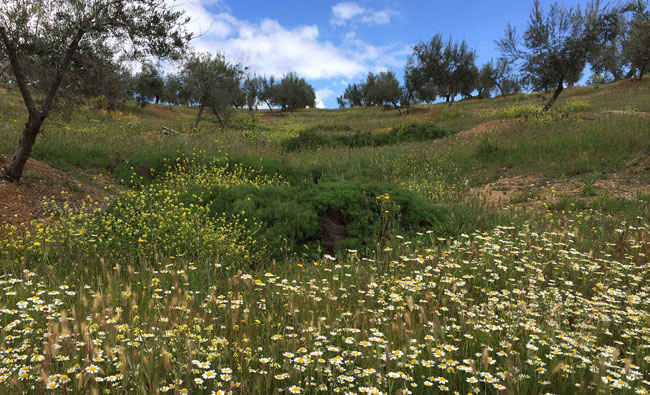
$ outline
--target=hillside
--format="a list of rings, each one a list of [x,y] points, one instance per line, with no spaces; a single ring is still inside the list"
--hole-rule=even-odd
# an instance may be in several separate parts
[[[120,393],[423,393],[455,391],[462,393],[645,393],[650,386],[648,257],[650,253],[650,80],[566,88],[552,112],[538,115],[548,94],[538,93],[415,107],[402,117],[394,109],[372,108],[279,112],[237,110],[226,129],[209,116],[193,131],[194,108],[128,104],[121,112],[105,112],[98,103],[73,110],[63,109],[45,123],[20,185],[0,182],[0,326],[0,392],[40,393],[46,388],[65,393],[111,392]],[[18,93],[5,90],[0,93],[0,164],[9,160],[25,117]]]
[[[464,202],[470,196],[503,206],[523,199],[550,202],[564,196],[584,200],[581,193],[585,186],[627,199],[635,198],[635,192],[648,193],[647,165],[648,157],[647,128],[650,117],[649,82],[624,81],[597,87],[569,87],[561,97],[553,114],[543,117],[533,115],[546,99],[544,94],[521,94],[495,99],[462,101],[452,105],[414,106],[409,116],[399,116],[395,110],[372,108],[329,110],[305,110],[282,114],[257,111],[253,119],[242,109],[232,121],[233,127],[225,130],[210,116],[196,133],[190,131],[195,109],[175,106],[150,105],[142,109],[130,104],[124,112],[111,113],[86,107],[71,114],[65,110],[48,123],[33,152],[32,158],[53,167],[70,179],[62,183],[48,182],[50,189],[36,188],[29,190],[30,180],[62,178],[30,167],[41,165],[36,162],[27,165],[27,180],[20,191],[37,199],[64,191],[82,192],[73,184],[104,188],[107,183],[120,184],[128,181],[133,172],[139,177],[150,178],[150,169],[164,170],[164,160],[201,151],[208,156],[272,160],[296,168],[319,167],[328,175],[355,181],[371,181],[403,186],[423,197],[448,203]],[[321,147],[288,153],[278,144],[307,130],[326,135],[382,134],[411,123],[431,123],[451,134],[449,138],[434,141],[348,149]],[[25,114],[18,94],[4,92],[0,99],[0,154],[11,155]],[[163,126],[180,131],[178,135],[163,135],[160,131]],[[536,199],[524,199],[526,194]]]

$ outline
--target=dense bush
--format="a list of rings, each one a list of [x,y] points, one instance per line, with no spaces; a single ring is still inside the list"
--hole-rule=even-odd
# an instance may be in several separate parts
[[[310,129],[302,132],[296,137],[283,140],[281,143],[284,149],[288,151],[294,151],[310,149],[316,149],[322,147],[346,147],[355,148],[369,146],[379,146],[390,145],[409,142],[415,142],[441,138],[450,135],[446,131],[439,129],[436,125],[428,123],[413,123],[403,127],[391,129],[388,133],[363,133],[358,131],[350,133],[337,135],[329,135],[324,133],[319,129]]]
[[[343,249],[359,249],[372,248],[386,236],[436,228],[441,226],[447,215],[447,210],[420,199],[411,193],[392,186],[370,183],[358,183],[336,179],[313,184],[305,183],[293,186],[279,185],[267,185],[260,187],[241,185],[230,188],[218,187],[206,189],[199,193],[195,190],[187,193],[193,204],[206,204],[210,212],[221,213],[241,219],[246,218],[247,222],[260,228],[254,230],[265,243],[270,257],[277,258],[301,254],[313,254],[319,251],[333,252]]]

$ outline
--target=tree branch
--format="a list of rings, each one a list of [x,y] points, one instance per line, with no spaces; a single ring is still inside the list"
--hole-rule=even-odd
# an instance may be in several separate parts
[[[18,57],[17,52],[15,47],[9,38],[5,27],[0,25],[0,38],[4,44],[16,82],[19,88],[25,104],[30,115],[34,115],[38,114],[38,110],[28,89],[22,69]]]
[[[47,116],[48,113],[51,107],[55,96],[64,76],[66,70],[71,61],[74,54],[78,47],[78,45],[86,31],[80,28],[75,35],[72,41],[67,49],[61,65],[59,65],[55,78],[50,87],[41,107],[41,116]]]

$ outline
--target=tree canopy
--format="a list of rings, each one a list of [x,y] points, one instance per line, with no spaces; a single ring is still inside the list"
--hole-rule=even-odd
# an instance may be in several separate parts
[[[176,11],[166,0],[32,0],[1,2],[0,7],[0,42],[2,46],[1,56],[10,63],[12,81],[18,86],[29,115],[19,144],[5,172],[6,177],[19,182],[34,143],[43,123],[52,109],[59,90],[78,88],[79,72],[97,67],[97,62],[92,61],[97,53],[103,53],[109,58],[126,57],[135,58],[149,55],[159,57],[179,57],[191,35],[184,29],[188,20],[181,11]],[[63,84],[64,80],[72,82]]]
[[[290,72],[285,74],[279,83],[273,86],[272,95],[272,101],[284,110],[294,111],[292,110],[308,107],[315,107],[316,96],[313,88],[304,78],[300,77],[294,72]]]
[[[478,70],[475,64],[476,52],[470,48],[465,41],[457,42],[450,40],[444,42],[441,34],[437,34],[428,42],[421,42],[414,46],[408,67],[411,78],[419,80],[419,85],[415,90],[419,98],[426,102],[433,102],[438,96],[443,98],[451,104],[458,93],[468,98],[476,88],[475,83],[478,76]]]
[[[199,110],[193,127],[197,127],[204,109],[207,105],[224,126],[240,92],[240,87],[243,77],[242,65],[229,63],[223,54],[196,53],[189,56],[184,65],[181,74],[185,88],[189,94],[189,102],[199,105]]]
[[[539,0],[535,0],[528,23],[523,35],[523,43],[515,28],[509,24],[503,38],[496,42],[505,57],[509,61],[519,63],[524,82],[536,90],[546,90],[554,88],[555,92],[542,111],[550,109],[566,84],[574,84],[580,79],[587,62],[588,55],[595,42],[595,32],[592,25],[587,24],[584,16],[580,9],[562,6],[555,2],[546,12],[542,9]]]
[[[153,100],[157,104],[159,103],[161,98],[164,94],[165,86],[165,82],[157,67],[152,62],[146,62],[142,65],[142,69],[135,77],[135,87],[136,100],[141,106],[145,106],[149,102]]]
[[[404,91],[396,77],[394,71],[388,70],[375,74],[371,72],[367,74],[365,80],[357,84],[349,84],[341,96],[336,99],[340,107],[348,106],[353,107],[380,105],[392,105],[401,113],[400,105],[403,101]]]
[[[631,65],[632,71],[638,70],[638,78],[641,80],[650,62],[650,11],[648,8],[648,2],[639,0],[630,6],[633,11],[633,16],[630,25],[629,33],[624,44],[624,55]]]

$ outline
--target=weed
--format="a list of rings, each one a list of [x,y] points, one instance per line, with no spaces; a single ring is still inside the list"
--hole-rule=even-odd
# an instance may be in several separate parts
[[[529,189],[527,190],[522,192],[514,196],[510,199],[511,204],[517,204],[524,203],[539,199],[540,197],[540,193],[539,189]]]
[[[589,102],[585,100],[572,99],[567,101],[561,106],[562,111],[573,113],[585,112],[591,109]]]
[[[598,195],[598,191],[596,187],[595,188],[595,183],[598,179],[595,177],[586,177],[582,179],[583,187],[581,191],[582,196],[587,197],[593,196],[597,196]]]

